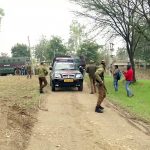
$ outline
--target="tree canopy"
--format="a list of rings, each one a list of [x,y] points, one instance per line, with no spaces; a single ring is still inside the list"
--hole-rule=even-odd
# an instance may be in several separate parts
[[[85,26],[80,24],[80,23],[75,20],[73,20],[71,25],[70,26],[70,36],[68,42],[68,48],[71,54],[72,53],[76,53],[83,41],[86,39]]]
[[[14,47],[11,48],[11,51],[12,57],[30,57],[30,50],[27,45],[23,44],[21,44],[17,43]]]
[[[4,16],[4,11],[1,7],[0,9],[0,15],[3,16]]]
[[[98,62],[99,60],[99,56],[100,56],[98,51],[100,47],[100,45],[96,44],[98,43],[88,41],[87,39],[86,41],[85,41],[81,44],[79,49],[78,49],[77,53],[79,56],[83,55],[85,57],[86,63],[89,63],[91,59],[92,60],[95,62]]]
[[[35,57],[41,61],[50,61],[57,55],[65,55],[68,51],[68,50],[63,42],[63,41],[60,37],[56,36],[54,36],[49,40],[48,40],[43,36],[40,41],[39,44],[38,43],[35,47],[34,54],[35,52]]]
[[[123,38],[126,44],[126,48],[129,58],[131,64],[134,71],[134,80],[135,78],[135,73],[134,56],[138,43],[142,35],[138,34],[137,35],[137,30],[139,27],[141,22],[141,18],[139,14],[137,13],[138,9],[138,1],[141,1],[139,0],[70,0],[73,1],[82,7],[84,9],[80,12],[75,12],[78,14],[93,19],[95,24],[95,29],[103,29],[103,33],[104,32],[111,35],[111,37],[120,36]]]

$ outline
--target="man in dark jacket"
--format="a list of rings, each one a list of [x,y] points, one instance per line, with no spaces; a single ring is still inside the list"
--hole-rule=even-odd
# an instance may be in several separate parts
[[[118,91],[118,80],[121,80],[118,78],[120,71],[118,67],[118,65],[115,65],[115,68],[113,72],[114,83],[114,87],[115,91]]]
[[[88,73],[90,81],[91,93],[89,94],[93,94],[96,93],[95,79],[96,63],[95,65],[94,61],[91,60],[89,65],[87,66],[86,71]]]

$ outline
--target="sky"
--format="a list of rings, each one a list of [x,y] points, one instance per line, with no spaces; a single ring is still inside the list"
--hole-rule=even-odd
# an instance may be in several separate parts
[[[0,0],[0,8],[4,9],[5,15],[1,20],[0,37],[0,53],[2,52],[6,53],[11,54],[11,49],[15,44],[20,43],[27,44],[28,46],[28,37],[29,35],[30,43],[31,47],[37,44],[39,41],[42,35],[44,35],[48,38],[49,38],[53,35],[59,36],[66,41],[68,41],[67,40],[69,36],[69,27],[73,19],[77,19],[71,11],[76,9],[76,7],[67,0]],[[100,44],[104,44],[104,41],[103,43]],[[84,20],[83,23],[84,25]]]
[[[30,40],[31,46],[34,46],[39,40],[42,35],[46,35],[48,38],[52,35],[57,35],[63,38],[63,39],[67,39],[69,35],[69,27],[71,23],[74,16],[71,12],[73,6],[69,3],[69,0],[0,0],[0,8],[4,8],[5,15],[2,19],[1,23],[0,42],[0,52],[5,52],[10,53],[10,51],[11,47],[15,45],[17,43],[21,43],[28,44],[28,35]]]

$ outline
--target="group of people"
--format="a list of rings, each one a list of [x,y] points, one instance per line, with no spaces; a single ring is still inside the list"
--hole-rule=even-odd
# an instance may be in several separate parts
[[[31,78],[32,76],[32,71],[31,64],[28,63],[27,65],[23,65],[20,67],[16,67],[15,74],[18,75],[27,75],[27,78]]]
[[[97,103],[95,108],[95,112],[99,113],[103,113],[104,106],[103,108],[101,105],[103,101],[106,96],[107,89],[106,88],[104,82],[104,75],[106,68],[105,62],[106,61],[102,60],[100,66],[95,66],[97,65],[93,62],[95,61],[90,61],[90,64],[87,66],[86,71],[88,73],[90,81],[91,91],[90,93],[92,94],[96,93],[96,87],[97,85],[98,93],[98,98]],[[114,82],[114,88],[117,93],[118,89],[118,80],[120,80],[120,79],[122,72],[124,76],[126,81],[125,87],[126,87],[127,96],[130,97],[134,96],[129,86],[132,83],[133,79],[133,71],[130,64],[127,67],[127,71],[125,71],[121,72],[118,67],[118,65],[115,65],[115,67],[113,71],[112,71]]]
[[[123,74],[125,78],[126,82],[125,87],[127,94],[128,98],[129,97],[135,96],[134,95],[129,87],[130,85],[133,81],[133,71],[131,65],[127,65],[127,71],[122,71],[122,73],[118,67],[118,65],[115,65],[115,68],[113,72],[114,83],[114,87],[115,91],[118,91],[118,80],[120,80],[120,76],[122,76],[119,74]]]
[[[106,61],[102,60],[100,65],[98,66],[93,62],[95,61],[90,61],[90,63],[86,68],[86,72],[88,73],[90,81],[91,90],[90,94],[92,94],[96,93],[96,90],[98,93],[98,98],[97,103],[95,108],[95,112],[99,113],[103,113],[104,107],[102,107],[102,103],[106,95],[107,90],[104,83],[104,75],[106,68],[105,62]],[[127,96],[130,97],[134,96],[129,86],[132,83],[133,79],[133,71],[130,64],[127,67],[127,71],[122,71],[122,73],[116,64],[114,67],[113,73],[112,71],[114,82],[114,88],[117,93],[118,89],[118,80],[120,80],[121,72],[124,76],[126,81],[125,87],[126,87]],[[43,93],[43,88],[48,85],[46,78],[46,74],[47,76],[48,72],[43,62],[41,62],[40,65],[37,70],[38,72],[39,83],[40,89],[40,93]],[[97,86],[97,91],[96,89]]]

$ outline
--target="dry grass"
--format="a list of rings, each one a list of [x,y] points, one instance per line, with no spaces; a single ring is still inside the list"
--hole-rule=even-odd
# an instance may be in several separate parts
[[[0,123],[1,121],[0,128],[0,149],[1,149],[24,150],[28,144],[30,137],[33,125],[36,120],[36,113],[38,109],[39,102],[41,99],[45,100],[45,93],[44,95],[40,95],[39,93],[39,89],[38,78],[35,76],[32,77],[32,79],[27,79],[26,76],[0,76]]]
[[[147,70],[141,69],[136,69],[136,75],[137,79],[150,79],[150,69],[145,69]]]
[[[7,76],[5,77],[0,77],[0,101],[7,101],[8,103],[8,105],[17,105],[22,108],[36,108],[39,100],[38,84],[38,80],[36,76],[32,77],[32,79],[27,79],[26,76]]]

